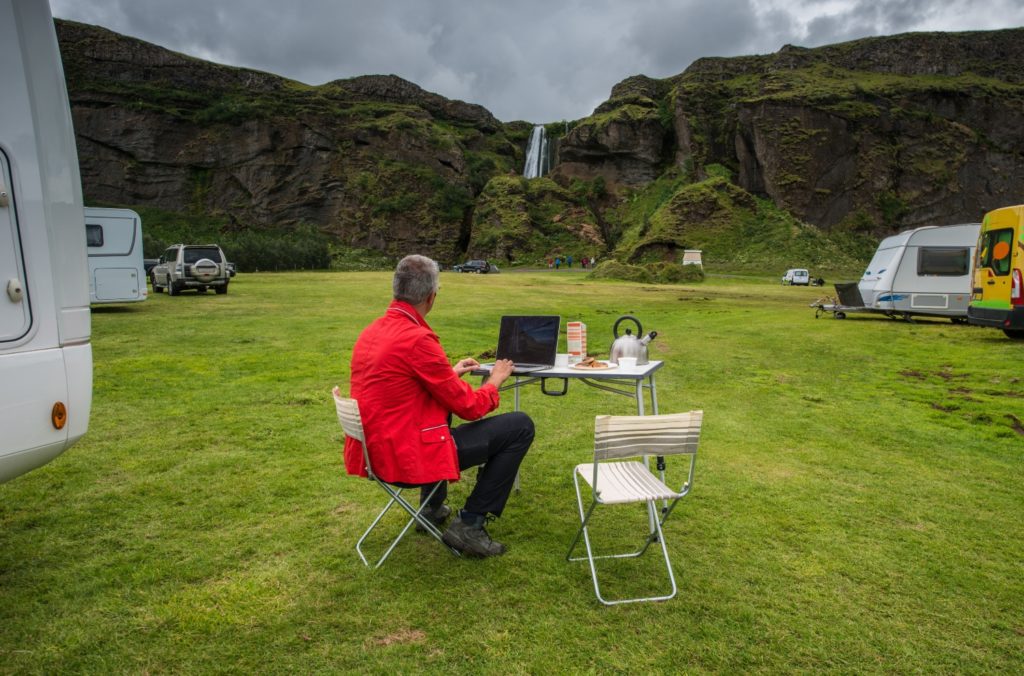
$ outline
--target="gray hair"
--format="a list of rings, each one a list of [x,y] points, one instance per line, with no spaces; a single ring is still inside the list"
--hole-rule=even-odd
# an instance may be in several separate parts
[[[420,255],[409,255],[402,259],[396,267],[393,279],[393,293],[394,299],[404,301],[412,305],[417,305],[426,300],[431,293],[436,293],[439,287],[439,269],[437,263],[431,259]]]

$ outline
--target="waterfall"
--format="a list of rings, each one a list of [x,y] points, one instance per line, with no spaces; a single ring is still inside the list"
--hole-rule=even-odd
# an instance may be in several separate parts
[[[541,125],[535,125],[532,131],[527,149],[525,166],[522,175],[527,178],[535,178],[543,176],[550,168],[550,162],[545,127]]]

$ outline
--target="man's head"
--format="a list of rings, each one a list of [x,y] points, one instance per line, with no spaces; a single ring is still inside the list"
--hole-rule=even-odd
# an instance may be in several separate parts
[[[436,262],[424,256],[418,255],[409,255],[402,259],[396,267],[393,279],[393,295],[395,300],[400,300],[415,306],[419,306],[429,301],[432,306],[433,295],[437,293],[439,286],[439,270]]]

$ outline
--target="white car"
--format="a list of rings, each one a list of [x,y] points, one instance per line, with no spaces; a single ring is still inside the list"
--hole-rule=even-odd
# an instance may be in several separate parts
[[[806,286],[810,284],[810,277],[808,269],[789,269],[782,278],[782,285],[804,285]]]

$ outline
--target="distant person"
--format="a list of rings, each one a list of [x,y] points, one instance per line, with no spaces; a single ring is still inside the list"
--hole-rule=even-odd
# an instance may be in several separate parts
[[[588,265],[588,257],[585,256],[581,258],[581,264],[582,268],[586,269]]]
[[[512,361],[497,360],[486,382],[477,390],[460,378],[480,366],[475,359],[466,358],[451,366],[437,335],[424,319],[435,304],[439,288],[438,266],[433,260],[413,254],[399,261],[392,280],[394,298],[384,314],[364,329],[354,345],[351,363],[350,396],[358,402],[375,473],[384,481],[404,487],[421,486],[421,505],[438,481],[442,484],[421,513],[441,528],[453,510],[446,505],[447,481],[459,479],[461,470],[482,464],[466,502],[442,537],[449,546],[470,555],[487,557],[503,554],[507,547],[491,538],[483,526],[489,515],[501,516],[520,465],[534,438],[534,423],[525,413],[516,412],[481,418],[499,406],[499,388],[512,372]],[[347,473],[367,476],[361,443],[346,437],[344,454]],[[452,413],[469,422],[451,428]]]
[[[548,269],[551,269],[553,266],[553,259],[552,259],[549,257],[546,261],[546,262]]]
[[[555,261],[555,268],[556,270],[560,269],[561,262],[561,258],[556,256]]]
[[[567,257],[567,263],[569,268],[573,267],[572,266],[573,261],[573,257],[570,255],[568,256]]]

